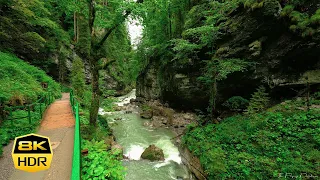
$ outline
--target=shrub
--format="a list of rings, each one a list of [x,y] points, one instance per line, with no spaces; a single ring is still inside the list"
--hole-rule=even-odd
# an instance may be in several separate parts
[[[224,103],[222,105],[230,109],[230,110],[234,110],[241,109],[241,110],[246,109],[249,103],[250,102],[246,99],[240,96],[234,96],[230,98]]]
[[[313,96],[316,100],[320,100],[320,91],[315,93],[314,92]]]
[[[27,117],[28,115],[28,111],[24,110],[17,110],[12,112],[12,114],[11,118],[13,118],[14,120],[15,118],[14,123],[10,122],[13,120],[4,120],[1,125],[0,132],[0,148],[2,145],[6,145],[12,140],[16,137],[32,133],[36,131],[38,126],[40,125],[40,120],[41,120],[39,112],[40,108],[40,105],[36,105],[31,113],[31,123],[29,123],[28,119],[24,118],[25,119],[15,119],[16,118],[23,117]],[[1,152],[1,147],[0,150]]]
[[[119,151],[107,151],[107,145],[102,141],[99,142],[94,140],[90,141],[84,140],[83,143],[83,149],[88,149],[88,154],[83,156],[82,161],[82,178],[85,179],[96,179],[119,180],[123,180],[125,176],[125,172],[123,167],[121,163],[117,158],[119,155]]]

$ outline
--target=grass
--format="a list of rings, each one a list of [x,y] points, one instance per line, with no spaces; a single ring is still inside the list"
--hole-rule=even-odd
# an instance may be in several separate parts
[[[37,100],[38,96],[43,95],[45,92],[41,85],[42,81],[48,83],[48,90],[54,93],[55,98],[60,96],[60,85],[54,81],[51,77],[47,76],[45,72],[37,68],[18,58],[13,55],[1,52],[0,53],[0,102],[5,102],[5,104],[11,103],[12,105],[18,99],[21,103],[25,103],[32,102]]]
[[[227,118],[219,124],[212,124],[202,127],[190,126],[186,134],[183,138],[184,145],[190,149],[199,159],[210,179],[273,179],[278,178],[279,173],[291,173],[294,175],[299,175],[305,173],[316,176],[320,176],[320,113],[319,109],[312,109],[308,114],[303,108],[305,104],[301,101],[288,101],[271,108],[267,112],[251,115],[239,115]]]

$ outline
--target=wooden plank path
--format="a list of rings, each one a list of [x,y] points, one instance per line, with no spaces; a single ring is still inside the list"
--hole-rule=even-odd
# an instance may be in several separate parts
[[[4,148],[4,157],[0,158],[0,174],[5,171],[6,175],[0,176],[0,180],[8,180],[6,179],[15,180],[70,180],[72,167],[73,146],[74,140],[74,130],[75,120],[71,108],[69,97],[69,93],[64,93],[61,99],[56,101],[50,105],[46,112],[42,121],[38,132],[36,133],[38,134],[49,137],[52,145],[53,153],[53,158],[50,169],[48,170],[35,173],[29,173],[19,170],[14,169],[11,156],[11,152],[13,144],[14,143],[10,143],[7,147]]]

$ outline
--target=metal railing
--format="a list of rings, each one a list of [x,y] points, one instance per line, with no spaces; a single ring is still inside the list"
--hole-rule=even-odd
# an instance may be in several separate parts
[[[80,180],[81,174],[80,165],[81,167],[81,155],[80,151],[81,151],[80,132],[80,125],[79,108],[79,104],[77,100],[75,99],[73,90],[70,90],[70,103],[72,108],[73,114],[75,118],[74,145],[73,156],[72,169],[71,180]]]
[[[47,92],[46,94],[42,96],[35,102],[34,103],[21,106],[17,106],[7,107],[4,108],[5,111],[9,112],[8,117],[7,115],[6,120],[10,120],[12,125],[14,124],[13,120],[26,119],[26,117],[31,125],[32,121],[32,113],[35,112],[35,108],[38,104],[39,106],[39,117],[41,120],[46,109],[53,101],[55,99],[51,92]],[[29,113],[28,114],[27,116],[23,116],[17,117],[13,116],[13,112],[19,110],[25,110]]]

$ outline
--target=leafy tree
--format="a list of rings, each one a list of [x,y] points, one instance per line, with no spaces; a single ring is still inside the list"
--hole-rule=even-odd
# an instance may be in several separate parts
[[[105,57],[104,45],[107,44],[107,40],[110,36],[126,19],[132,12],[138,4],[142,3],[142,0],[138,0],[136,3],[132,3],[124,1],[116,2],[115,1],[111,2],[113,6],[106,5],[105,1],[97,0],[88,0],[87,4],[89,8],[88,11],[88,26],[90,37],[88,38],[90,41],[89,45],[81,53],[84,58],[89,60],[91,74],[92,76],[91,80],[92,86],[92,93],[90,113],[90,124],[94,125],[96,123],[100,101],[100,97],[102,93],[99,87],[99,71],[105,69],[112,63],[116,61],[115,59],[104,59]],[[109,13],[108,9],[112,9],[115,8],[116,10],[114,14]]]
[[[243,72],[247,69],[245,68],[251,64],[249,63],[239,59],[228,59],[224,60],[214,59],[211,61],[207,62],[207,67],[206,65],[204,76],[199,77],[198,79],[210,87],[210,92],[209,111],[213,120],[214,116],[214,115],[216,107],[216,99],[218,92],[217,87],[218,81],[220,81],[226,79],[229,74],[236,72]]]

